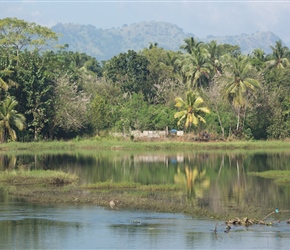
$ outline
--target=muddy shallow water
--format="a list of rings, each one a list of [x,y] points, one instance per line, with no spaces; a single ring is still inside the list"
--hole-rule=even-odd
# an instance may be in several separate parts
[[[159,213],[135,210],[113,210],[94,206],[40,205],[19,201],[2,201],[0,205],[0,232],[1,238],[0,249],[288,249],[290,242],[290,226],[285,222],[276,223],[272,226],[257,225],[248,227],[234,226],[226,233],[226,225],[221,221],[197,219],[179,214]]]

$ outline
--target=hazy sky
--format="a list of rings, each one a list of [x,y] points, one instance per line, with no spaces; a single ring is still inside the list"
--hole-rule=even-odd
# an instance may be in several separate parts
[[[276,0],[268,1],[234,1],[221,1],[215,0],[209,1],[155,0],[157,1],[141,0],[126,0],[122,1],[118,0],[101,0],[97,1],[91,0],[76,1],[60,0],[50,0],[52,1],[40,0],[36,1],[30,0],[25,1],[0,0],[0,18],[11,17],[15,17],[30,22],[35,22],[41,25],[50,27],[59,22],[64,23],[89,24],[96,26],[98,28],[104,28],[120,27],[126,24],[130,24],[145,21],[160,21],[169,22],[177,25],[186,32],[190,32],[200,38],[210,35],[238,35],[242,33],[250,34],[259,31],[271,31],[280,37],[289,47],[290,41],[290,1],[280,1]]]

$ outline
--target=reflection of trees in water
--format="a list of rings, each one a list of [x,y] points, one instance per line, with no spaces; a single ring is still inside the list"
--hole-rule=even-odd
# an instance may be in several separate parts
[[[206,176],[206,169],[199,169],[195,166],[196,167],[190,167],[186,164],[182,170],[179,166],[178,171],[174,176],[174,180],[176,184],[180,184],[186,187],[187,195],[188,198],[203,198],[204,191],[208,189],[210,185],[210,180],[208,176]]]
[[[17,160],[16,156],[12,155],[2,155],[1,153],[0,158],[0,170],[12,170],[16,168],[16,164]]]
[[[69,152],[65,154],[37,155],[0,155],[0,170],[12,169],[48,169],[61,170],[78,175],[83,182],[88,183],[92,183],[108,181],[119,182],[137,182],[145,185],[150,184],[170,184],[179,183],[184,186],[184,193],[198,204],[211,207],[214,211],[228,209],[234,205],[241,206],[245,206],[259,202],[261,207],[270,205],[282,207],[285,203],[289,204],[290,188],[278,186],[271,180],[255,176],[248,175],[248,172],[262,171],[274,169],[289,170],[289,166],[290,154],[286,152],[274,153],[238,153],[230,150],[224,153],[197,152],[185,153],[170,153],[146,152],[136,153],[117,151],[98,151],[86,154],[81,153]]]

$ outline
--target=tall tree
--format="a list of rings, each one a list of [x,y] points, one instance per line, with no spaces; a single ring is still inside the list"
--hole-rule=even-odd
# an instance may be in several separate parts
[[[188,54],[185,54],[181,60],[181,70],[186,77],[187,82],[190,82],[189,87],[201,87],[203,78],[208,81],[210,74],[211,65],[209,59],[209,54],[203,42],[200,42],[196,39],[192,37],[184,40],[186,44],[180,47],[185,50]]]
[[[200,49],[193,54],[186,54],[182,62],[182,70],[185,74],[188,80],[190,89],[191,88],[202,87],[204,81],[208,83],[210,77],[211,65],[209,61],[209,56],[207,51],[204,47],[203,49]]]
[[[54,111],[54,97],[53,93],[54,85],[53,79],[54,75],[49,71],[43,57],[37,52],[24,51],[20,55],[21,59],[16,69],[16,81],[20,85],[10,93],[15,96],[19,103],[21,113],[25,114],[27,119],[27,126],[30,133],[29,137],[31,137],[35,140],[38,140],[40,135],[44,135],[44,133],[47,128],[49,121],[49,119]]]
[[[265,53],[263,49],[261,49],[257,48],[259,49],[254,49],[251,56],[251,64],[259,70],[263,69],[265,65],[266,58]]]
[[[206,123],[205,119],[201,116],[207,113],[210,113],[210,111],[207,107],[203,106],[202,105],[204,101],[202,97],[200,96],[198,92],[190,90],[186,93],[186,101],[185,101],[180,97],[175,98],[175,103],[176,101],[175,107],[179,108],[181,111],[176,112],[174,116],[174,117],[179,119],[177,125],[180,125],[185,118],[185,122],[184,126],[186,129],[191,127],[191,125],[197,126],[199,122],[201,122]]]
[[[200,47],[201,46],[204,44],[202,41],[200,41],[196,38],[191,37],[189,38],[184,39],[185,44],[180,46],[180,48],[184,50],[189,54],[195,54],[195,53]]]
[[[149,63],[146,57],[130,49],[127,53],[122,53],[117,56],[113,57],[111,60],[107,61],[104,67],[104,74],[105,78],[110,80],[114,83],[118,83],[123,91],[123,92],[131,94],[136,93],[142,92],[146,99],[150,99],[152,92],[152,87],[148,81],[147,82],[149,73],[148,67]]]
[[[78,84],[74,82],[70,82],[69,78],[65,74],[54,81],[56,81],[53,95],[54,97],[54,104],[55,114],[53,118],[53,121],[50,134],[51,134],[51,138],[54,134],[54,129],[56,128],[60,129],[65,132],[74,132],[79,130],[84,127],[88,124],[88,111],[88,105],[90,100],[90,96],[82,91],[78,90]]]
[[[15,18],[5,18],[0,20],[0,48],[3,48],[7,53],[11,53],[11,51],[14,51],[17,59],[20,51],[26,49],[39,50],[47,48],[47,47],[55,44],[58,39],[57,35],[51,29],[38,25],[35,23],[29,23],[19,19]]]
[[[266,63],[269,68],[274,68],[272,67],[279,68],[284,68],[288,66],[289,66],[289,61],[287,57],[287,55],[288,57],[290,52],[288,48],[289,47],[283,46],[283,45],[281,40],[278,41],[277,40],[275,46],[271,46],[272,52],[272,54],[269,59]]]
[[[221,49],[220,45],[217,44],[217,41],[213,41],[215,40],[211,41],[207,44],[206,45],[207,50],[209,55],[209,59],[214,73],[213,72],[213,76],[217,77],[221,75],[222,71],[222,69],[220,59],[221,53]]]
[[[9,137],[14,141],[18,138],[17,137],[15,129],[23,130],[25,127],[25,116],[17,112],[15,108],[18,104],[18,102],[12,98],[8,97],[0,103],[0,139],[3,143],[7,141]]]
[[[236,128],[238,132],[240,128],[240,121],[242,110],[245,116],[245,111],[247,103],[247,96],[250,92],[254,93],[256,89],[260,86],[260,82],[257,80],[251,77],[254,70],[248,59],[248,57],[244,56],[238,56],[237,58],[233,57],[229,57],[228,60],[227,65],[225,65],[226,72],[225,75],[226,79],[225,90],[225,96],[237,111],[237,126]]]

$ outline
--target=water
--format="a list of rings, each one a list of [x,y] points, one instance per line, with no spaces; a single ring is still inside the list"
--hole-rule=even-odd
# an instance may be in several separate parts
[[[113,210],[92,206],[53,206],[32,204],[20,201],[12,201],[8,202],[1,202],[0,231],[1,238],[0,249],[289,249],[290,239],[290,226],[285,222],[280,222],[271,227],[258,225],[249,227],[235,226],[226,234],[225,230],[225,224],[221,221],[196,219],[179,214],[158,213],[142,211],[133,211]],[[213,232],[216,225],[217,233]]]
[[[208,220],[189,217],[181,214],[156,213],[147,211],[131,210],[118,210],[94,206],[74,205],[46,205],[31,203],[10,197],[5,191],[0,189],[0,249],[224,249],[289,249],[290,241],[290,225],[286,223],[290,214],[273,215],[270,219],[277,221],[272,226],[256,225],[248,227],[240,226],[233,226],[229,232],[225,232],[226,226],[224,221]],[[69,172],[78,174],[81,178],[82,183],[94,183],[100,181],[131,181],[146,184],[174,184],[184,186],[184,192],[189,202],[196,206],[203,206],[214,212],[225,212],[235,206],[241,207],[251,205],[256,202],[260,205],[256,209],[271,208],[290,209],[289,191],[289,186],[279,186],[273,180],[252,176],[250,172],[257,172],[275,169],[289,170],[290,157],[288,152],[278,153],[261,153],[257,154],[233,153],[222,154],[198,153],[185,154],[181,153],[156,153],[130,154],[122,152],[97,152],[92,155],[76,155],[72,154],[58,155],[25,156],[21,155],[9,156],[2,155],[0,169],[59,169]]]
[[[290,226],[285,222],[280,222],[271,227],[267,226],[234,227],[226,234],[225,225],[222,221],[205,220],[193,218],[179,214],[158,213],[142,211],[113,210],[92,206],[52,206],[27,203],[22,201],[1,202],[0,234],[1,236],[0,249],[289,249],[290,239]],[[217,224],[217,233],[213,231]]]

